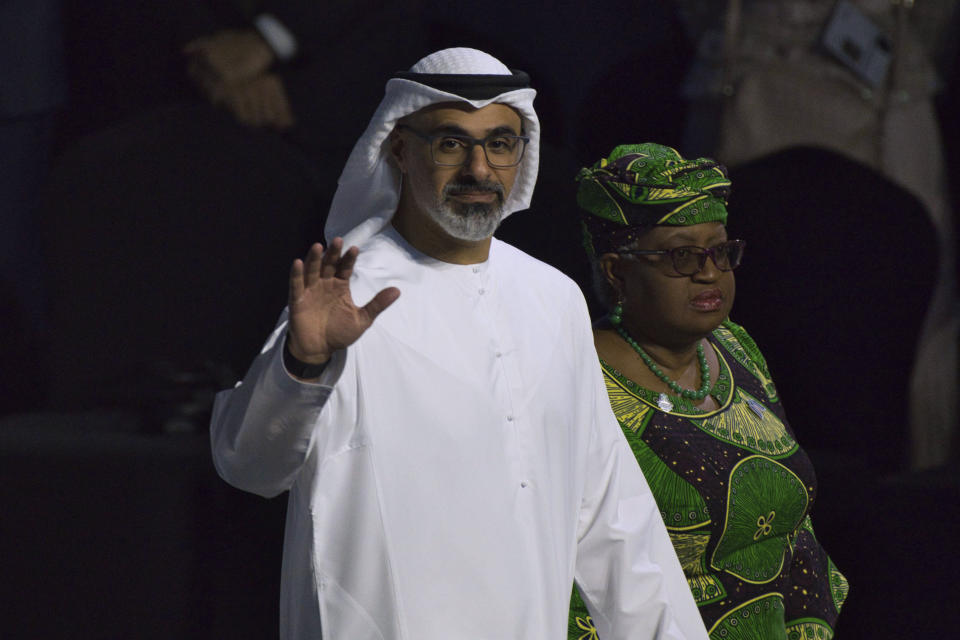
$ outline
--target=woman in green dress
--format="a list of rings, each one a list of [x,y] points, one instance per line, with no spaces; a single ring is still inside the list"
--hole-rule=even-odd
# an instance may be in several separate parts
[[[579,172],[577,199],[582,211],[585,245],[593,265],[596,291],[611,313],[595,326],[595,340],[611,404],[653,492],[711,639],[829,640],[849,586],[816,539],[809,515],[817,490],[810,460],[794,439],[763,356],[745,330],[729,320],[735,289],[733,271],[740,263],[745,243],[728,237],[725,225],[730,182],[723,167],[708,159],[686,160],[670,147],[647,143],[617,147],[610,156]],[[597,639],[588,611],[591,594],[574,589],[568,637],[583,640]]]

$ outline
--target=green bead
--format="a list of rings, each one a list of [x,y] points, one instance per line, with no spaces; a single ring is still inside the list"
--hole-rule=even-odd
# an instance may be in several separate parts
[[[701,400],[707,396],[711,389],[709,368],[702,344],[698,344],[696,349],[702,381],[700,390],[684,389],[675,381],[671,380],[629,334],[623,327],[619,326],[620,317],[617,312],[622,312],[622,308],[618,304],[610,318],[617,331],[621,336],[635,351],[648,368],[678,396],[678,400],[684,398],[695,400]],[[617,321],[612,320],[616,313]]]
[[[619,325],[622,321],[622,312],[623,314],[622,304],[617,303],[612,310],[609,315],[609,320],[615,327]]]

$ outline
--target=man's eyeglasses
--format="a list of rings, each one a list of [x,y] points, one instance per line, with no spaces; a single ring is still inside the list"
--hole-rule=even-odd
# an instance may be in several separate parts
[[[405,125],[398,125],[398,128],[409,131],[429,143],[432,158],[435,164],[448,167],[461,166],[466,162],[474,146],[479,145],[483,149],[488,165],[498,168],[507,168],[516,166],[521,162],[529,137],[499,133],[495,133],[481,139],[463,135],[447,134],[429,135]]]
[[[683,246],[665,250],[630,250],[618,252],[622,254],[631,255],[669,255],[674,269],[679,274],[685,276],[691,276],[700,272],[704,268],[708,255],[720,271],[732,271],[740,265],[745,245],[745,241],[737,239],[724,242],[709,248],[705,248],[697,246]]]

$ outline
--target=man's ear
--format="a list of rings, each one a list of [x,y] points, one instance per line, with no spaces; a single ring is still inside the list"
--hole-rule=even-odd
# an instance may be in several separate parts
[[[601,272],[606,281],[614,290],[618,294],[624,290],[624,282],[620,273],[622,266],[622,259],[620,255],[615,253],[604,253],[598,259]]]
[[[405,145],[404,140],[397,128],[394,128],[389,135],[388,140],[389,150],[390,156],[402,173],[406,173],[404,158]]]

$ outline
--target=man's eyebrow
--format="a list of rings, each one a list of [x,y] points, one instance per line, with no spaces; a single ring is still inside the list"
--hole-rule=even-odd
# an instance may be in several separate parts
[[[441,124],[430,130],[430,135],[448,135],[472,137],[466,130],[459,126],[454,124]],[[518,135],[512,126],[506,125],[501,125],[487,131],[486,135],[496,135],[500,134],[513,135]]]
[[[512,126],[506,125],[503,125],[496,127],[489,131],[487,135],[496,135],[500,134],[513,135],[519,135]]]

